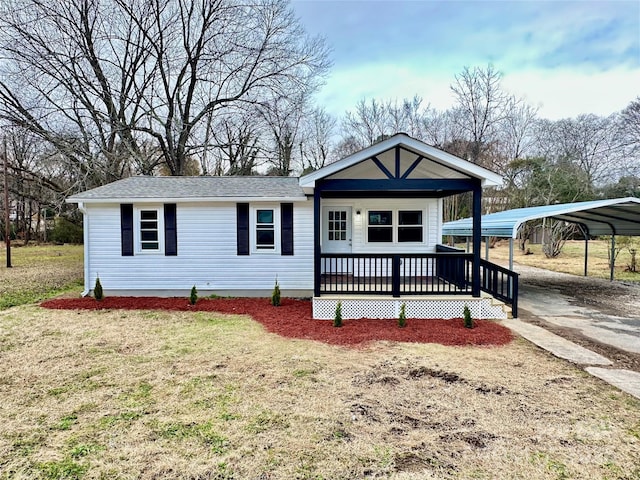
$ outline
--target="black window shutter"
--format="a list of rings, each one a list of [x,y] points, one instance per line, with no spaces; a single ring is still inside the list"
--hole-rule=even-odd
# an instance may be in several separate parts
[[[281,255],[294,255],[293,215],[293,203],[283,203],[281,206]]]
[[[122,256],[134,256],[133,239],[133,204],[120,204],[121,222],[121,252]]]
[[[164,213],[165,247],[165,256],[177,256],[177,238],[176,215],[176,204],[164,204]]]
[[[249,255],[249,203],[237,203],[237,255]]]

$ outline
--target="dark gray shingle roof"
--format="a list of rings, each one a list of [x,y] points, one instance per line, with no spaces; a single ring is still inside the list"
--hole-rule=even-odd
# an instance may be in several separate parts
[[[145,200],[182,199],[231,198],[304,198],[305,194],[299,184],[298,178],[292,177],[269,177],[265,176],[243,177],[210,177],[206,176],[192,177],[162,177],[138,176],[124,179],[74,195],[68,199],[72,202],[98,200],[137,199]]]

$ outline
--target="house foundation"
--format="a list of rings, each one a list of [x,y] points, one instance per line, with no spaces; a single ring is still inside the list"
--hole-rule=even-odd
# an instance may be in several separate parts
[[[406,318],[434,319],[443,319],[462,318],[465,305],[469,307],[472,317],[476,319],[494,319],[498,320],[510,318],[510,307],[490,296],[484,294],[479,297],[465,296],[457,296],[430,298],[410,296],[395,298],[376,296],[325,296],[313,298],[313,318],[320,320],[334,320],[337,303],[341,303],[342,319],[355,319],[364,318],[387,319],[398,318],[403,303],[405,307]]]

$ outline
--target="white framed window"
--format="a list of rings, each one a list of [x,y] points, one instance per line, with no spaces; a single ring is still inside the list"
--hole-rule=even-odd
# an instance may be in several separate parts
[[[164,249],[164,241],[163,210],[159,207],[140,207],[136,209],[134,232],[134,240],[136,253],[141,254],[154,254],[163,253]]]
[[[327,237],[328,241],[347,241],[347,211],[343,209],[341,210],[329,210],[327,213],[328,218],[327,222]]]
[[[393,242],[393,210],[369,210],[367,213],[367,241],[370,243],[388,243]]]
[[[367,210],[367,243],[424,243],[424,220],[425,216],[423,210],[413,210],[405,209],[387,210],[378,209],[376,210]]]
[[[407,242],[412,242],[423,243],[423,212],[420,210],[399,210],[398,213],[397,241],[400,243]]]
[[[251,232],[250,239],[253,253],[280,253],[280,212],[279,207],[271,205],[253,207],[251,211]]]

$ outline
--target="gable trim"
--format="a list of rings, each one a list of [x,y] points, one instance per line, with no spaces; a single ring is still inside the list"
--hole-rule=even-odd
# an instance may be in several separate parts
[[[373,145],[307,175],[300,179],[300,186],[305,187],[315,187],[316,182],[334,174],[396,147],[402,147],[417,155],[421,155],[427,159],[437,162],[446,167],[459,172],[472,178],[480,180],[483,186],[501,186],[503,182],[502,176],[485,168],[467,161],[415,139],[405,134],[399,133],[379,143]]]

